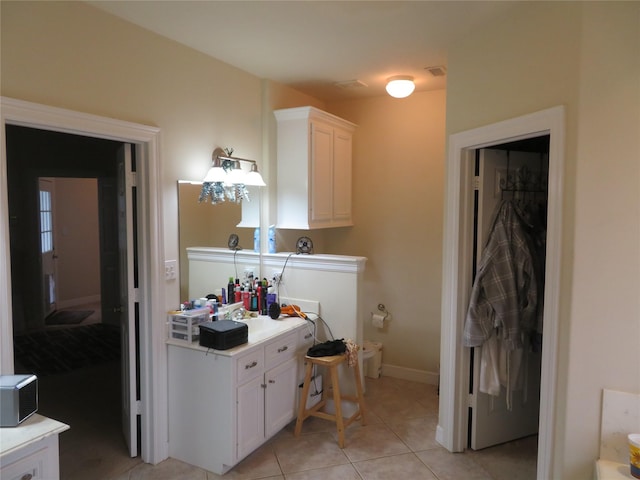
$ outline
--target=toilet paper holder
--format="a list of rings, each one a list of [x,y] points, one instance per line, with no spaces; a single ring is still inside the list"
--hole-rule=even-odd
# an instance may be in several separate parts
[[[386,321],[390,320],[390,314],[387,310],[384,304],[379,303],[377,308],[380,313],[375,313],[371,312],[372,320],[375,326],[382,329]]]
[[[389,313],[386,308],[384,304],[380,303],[379,303],[377,307],[378,311],[382,312],[384,315],[384,319],[386,320],[389,315]]]

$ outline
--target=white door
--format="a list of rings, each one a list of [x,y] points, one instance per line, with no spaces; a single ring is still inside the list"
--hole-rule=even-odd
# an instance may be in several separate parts
[[[120,281],[120,305],[116,308],[120,316],[121,334],[121,347],[122,415],[123,431],[130,456],[134,457],[138,455],[138,413],[136,364],[137,354],[135,328],[135,305],[136,291],[134,281],[134,237],[135,227],[133,219],[133,194],[135,186],[134,175],[131,171],[132,165],[130,144],[123,144],[118,153],[117,198],[119,263]]]
[[[483,347],[475,347],[473,355],[473,390],[471,398],[471,429],[470,448],[477,450],[538,433],[540,384],[541,352],[530,352],[526,357],[524,384],[524,388],[513,391],[511,409],[507,409],[506,389],[502,386],[500,396],[495,397],[479,391],[480,375],[480,360]],[[488,235],[493,213],[502,198],[508,199],[514,194],[508,193],[502,194],[500,182],[504,184],[509,168],[509,181],[513,178],[513,173],[524,167],[536,176],[541,168],[544,172],[548,171],[548,156],[540,157],[540,154],[523,152],[507,152],[503,150],[481,149],[479,159],[478,192],[477,263],[479,263],[482,251]]]
[[[57,297],[56,280],[56,259],[54,237],[53,204],[54,204],[54,185],[53,180],[41,177],[38,179],[39,185],[39,220],[41,265],[43,296],[43,319],[56,310]]]

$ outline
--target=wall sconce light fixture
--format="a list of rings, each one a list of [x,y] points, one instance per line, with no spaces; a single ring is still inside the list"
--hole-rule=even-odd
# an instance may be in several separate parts
[[[415,87],[414,81],[413,77],[409,76],[397,75],[399,76],[394,76],[387,79],[386,90],[390,96],[397,98],[404,98],[409,96],[414,91]]]
[[[210,200],[212,204],[221,203],[225,201],[230,201],[239,203],[244,199],[249,201],[249,193],[246,186],[267,186],[258,171],[256,161],[236,157],[232,157],[233,149],[226,149],[216,148],[212,155],[212,165],[204,178],[202,188],[199,199],[200,202]],[[242,162],[251,163],[250,171],[248,173],[240,167]]]

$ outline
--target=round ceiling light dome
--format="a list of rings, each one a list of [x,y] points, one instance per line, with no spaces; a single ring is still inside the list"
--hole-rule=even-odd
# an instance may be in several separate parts
[[[400,75],[388,78],[386,88],[386,90],[390,96],[397,98],[404,98],[409,96],[414,91],[415,87],[413,77]]]

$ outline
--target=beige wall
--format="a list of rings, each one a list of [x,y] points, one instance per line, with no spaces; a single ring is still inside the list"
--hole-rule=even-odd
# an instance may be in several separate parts
[[[567,123],[560,338],[554,478],[590,478],[593,460],[597,457],[601,388],[640,391],[639,324],[640,254],[639,175],[639,14],[637,2],[612,3],[537,2],[522,4],[484,30],[474,31],[450,51],[446,102],[446,134],[450,134],[561,104],[567,107]],[[167,259],[178,258],[177,207],[177,179],[202,179],[215,146],[233,147],[239,157],[263,159],[262,169],[268,183],[275,177],[272,109],[311,103],[309,98],[246,73],[126,23],[79,2],[1,2],[1,95],[157,126],[161,129],[161,150],[164,245]],[[354,179],[356,228],[312,234],[322,251],[369,256],[365,276],[365,310],[385,302],[395,318],[387,333],[367,330],[364,335],[386,342],[385,362],[425,370],[437,368],[438,355],[443,167],[444,92],[416,94],[405,102],[382,98],[328,105],[326,109],[357,123]],[[386,176],[382,169],[396,154],[408,165],[395,176]],[[175,307],[179,299],[177,283],[167,283],[166,308]],[[280,248],[291,251],[298,232],[286,232],[280,240]],[[273,218],[268,207],[262,218]],[[412,247],[423,240],[427,248]]]
[[[159,127],[161,131],[162,198],[164,211],[164,229],[163,236],[166,259],[178,259],[177,179],[201,180],[210,166],[212,150],[216,147],[233,147],[239,157],[261,159],[262,149],[261,83],[259,79],[235,68],[125,22],[81,2],[2,2],[1,57],[2,76],[1,93],[6,96]],[[179,301],[179,282],[167,282],[166,308],[175,308]]]
[[[365,273],[364,300],[365,321],[364,334],[366,339],[383,343],[383,364],[436,373],[439,369],[440,315],[445,133],[445,90],[415,93],[406,99],[395,99],[388,96],[330,104],[329,111],[359,125],[354,136],[353,199],[354,227],[327,232],[325,236],[326,249],[331,252],[368,257]],[[370,324],[370,312],[377,312],[378,303],[383,303],[393,318],[385,329],[377,329]]]
[[[58,258],[57,267],[58,307],[73,306],[88,300],[97,300],[100,296],[100,270],[98,192],[96,179],[72,178],[53,178],[55,206],[54,217],[56,230],[55,247]]]
[[[640,155],[640,2],[587,2],[526,3],[483,31],[475,32],[449,52],[447,100],[447,135],[557,105],[565,105],[567,110],[566,165],[564,191],[560,335],[559,342],[557,419],[555,426],[554,478],[571,479],[590,478],[598,451],[602,388],[640,392],[640,294]]]

